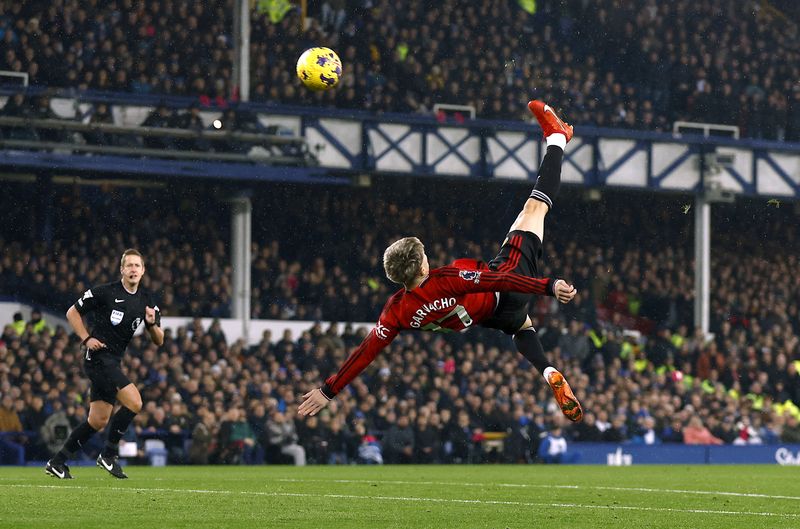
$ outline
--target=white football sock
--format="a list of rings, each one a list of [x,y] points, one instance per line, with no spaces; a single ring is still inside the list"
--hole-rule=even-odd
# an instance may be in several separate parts
[[[554,133],[546,137],[546,143],[548,147],[553,146],[557,146],[564,150],[567,142],[566,137],[563,133]]]
[[[551,366],[549,366],[544,370],[543,375],[546,381],[548,381],[548,379],[549,375],[553,372],[556,372],[557,370]]]

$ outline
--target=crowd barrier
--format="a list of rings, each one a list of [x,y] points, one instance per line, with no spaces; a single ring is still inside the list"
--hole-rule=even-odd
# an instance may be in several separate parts
[[[764,445],[698,445],[664,444],[657,445],[598,443],[571,443],[569,449],[575,464],[591,464],[615,466],[625,466],[643,464],[759,464],[800,465],[800,445],[790,444]]]

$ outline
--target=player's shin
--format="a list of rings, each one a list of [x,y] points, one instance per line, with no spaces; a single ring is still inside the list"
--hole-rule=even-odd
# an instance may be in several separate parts
[[[119,442],[129,426],[136,414],[123,405],[113,416],[110,423],[107,441],[102,452],[104,457],[112,457],[116,456]]]
[[[546,357],[542,346],[536,331],[533,327],[529,327],[516,333],[513,338],[516,346],[520,353],[538,370],[540,374],[544,374],[546,368],[550,366],[549,362]]]
[[[561,176],[561,168],[564,150],[566,143],[565,138],[563,134],[551,134],[547,139],[547,149],[546,154],[542,162],[534,189],[529,197],[545,203],[551,208],[560,188]]]
[[[96,431],[86,420],[72,431],[62,448],[54,457],[53,460],[59,463],[64,463],[74,454],[80,450]]]

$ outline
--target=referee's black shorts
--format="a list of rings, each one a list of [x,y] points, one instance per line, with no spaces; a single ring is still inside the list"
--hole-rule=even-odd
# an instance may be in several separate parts
[[[503,272],[513,272],[517,274],[535,278],[539,277],[539,263],[543,254],[542,243],[536,234],[527,231],[513,230],[507,236],[499,253],[488,265],[491,270]],[[528,305],[534,295],[514,292],[501,292],[494,315],[480,325],[486,327],[501,330],[507,334],[513,335],[521,328],[528,316]]]
[[[122,372],[119,359],[115,356],[109,353],[100,351],[93,351],[88,355],[89,358],[84,357],[84,370],[91,382],[90,401],[104,401],[113,405],[116,401],[116,396],[119,390],[131,383],[127,376]]]

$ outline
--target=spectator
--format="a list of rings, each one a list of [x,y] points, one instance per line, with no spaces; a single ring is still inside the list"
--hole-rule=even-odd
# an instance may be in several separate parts
[[[467,411],[459,411],[456,420],[445,424],[443,428],[442,438],[444,442],[445,458],[445,462],[456,463],[465,463],[471,461],[472,445],[472,429]]]
[[[212,442],[214,438],[214,415],[206,410],[201,410],[199,414],[201,420],[196,424],[192,431],[191,438],[191,443],[188,454],[188,460],[190,464],[201,465],[205,465],[209,463],[209,457],[212,451]]]
[[[781,434],[780,440],[784,443],[800,444],[800,422],[797,417],[789,414],[786,418],[786,423]]]
[[[390,427],[383,440],[383,444],[386,462],[390,464],[405,463],[405,464],[413,462],[414,452],[414,432],[409,423],[409,417],[405,415],[400,415],[397,419],[395,424]]]
[[[641,419],[640,427],[636,436],[632,440],[636,442],[648,445],[660,444],[661,440],[656,433],[655,428],[656,423],[654,418],[650,416],[646,416]]]
[[[688,425],[683,430],[684,443],[688,445],[698,444],[709,445],[717,445],[722,444],[722,440],[714,436],[703,424],[701,418],[697,416],[693,416],[689,421]]]
[[[351,437],[340,420],[335,419],[330,422],[330,430],[326,436],[328,451],[326,464],[347,464],[349,460],[349,453],[351,453]]]
[[[298,444],[298,438],[293,420],[275,409],[271,414],[267,424],[267,431],[269,446],[267,450],[277,449],[281,455],[292,457],[295,466],[304,466],[306,463],[306,455],[305,450],[302,446]],[[269,463],[270,459],[268,456],[267,460]]]
[[[568,444],[566,439],[563,434],[560,424],[560,420],[557,420],[555,425],[545,436],[538,449],[538,456],[545,464],[575,463],[579,455],[568,451]]]
[[[142,127],[157,128],[169,128],[174,121],[173,112],[163,103],[159,103],[157,107],[149,114],[142,124]],[[174,141],[171,137],[144,135],[144,146],[151,149],[170,149],[174,148]]]
[[[429,416],[421,413],[417,419],[416,428],[414,432],[414,442],[413,442],[415,454],[414,459],[416,463],[439,463],[439,456],[438,452],[440,444],[439,432],[429,425]]]
[[[380,445],[378,442],[376,437],[366,433],[366,428],[361,424],[356,425],[355,433],[359,441],[360,439],[357,453],[358,455],[358,462],[364,464],[383,464],[383,458]]]
[[[581,322],[574,320],[569,323],[569,331],[561,336],[558,342],[558,346],[564,358],[575,358],[578,362],[583,363],[589,356],[591,349],[590,341],[585,333]]]

